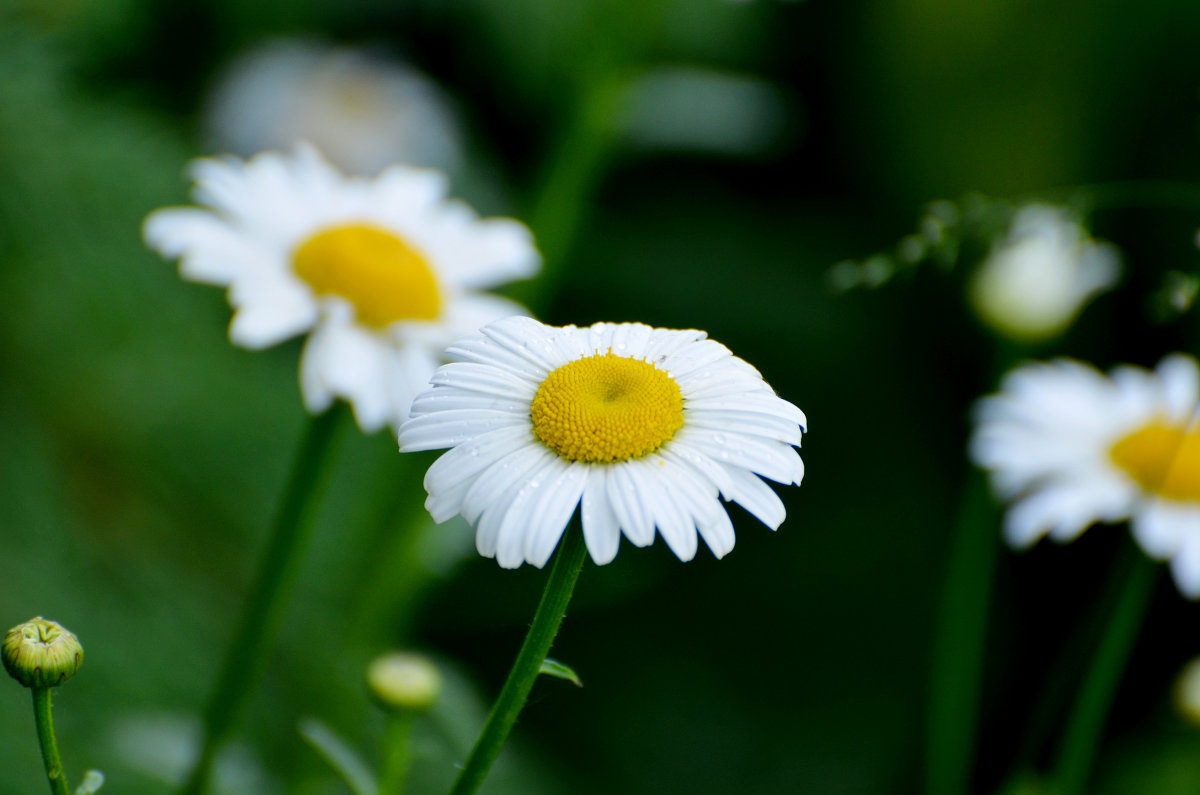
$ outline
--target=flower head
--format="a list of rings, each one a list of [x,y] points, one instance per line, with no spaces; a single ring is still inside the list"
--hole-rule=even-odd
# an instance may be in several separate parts
[[[776,395],[754,368],[699,331],[658,329],[639,324],[599,323],[587,328],[546,326],[528,318],[507,318],[488,325],[448,350],[453,362],[436,371],[432,389],[419,396],[399,434],[401,451],[452,448],[433,464],[426,476],[427,508],[438,523],[459,514],[478,526],[476,541],[479,552],[511,569],[527,561],[539,567],[546,563],[578,505],[588,550],[597,565],[614,559],[622,532],[635,546],[649,546],[657,530],[680,560],[690,560],[698,550],[697,533],[719,559],[734,546],[733,526],[718,497],[737,502],[774,530],[785,518],[784,504],[759,475],[784,484],[800,483],[805,469],[797,451],[806,420],[801,410]]]
[[[260,151],[289,148],[303,139],[316,144],[334,163],[352,173],[373,175],[394,161],[453,171],[460,157],[460,130],[449,100],[433,81],[401,62],[370,51],[336,47],[304,40],[276,39],[261,44],[237,57],[222,73],[207,103],[204,123],[217,150],[248,156]]]
[[[3,664],[7,672],[25,687],[34,688],[56,687],[74,675],[81,666],[83,658],[82,647],[75,635],[56,622],[47,620],[39,616],[14,627],[7,632],[3,642],[2,653]]]
[[[301,360],[301,385],[308,410],[321,412],[340,396],[353,404],[360,427],[369,432],[389,423],[398,428],[412,400],[435,369],[441,352],[454,340],[492,320],[524,311],[518,304],[478,291],[536,273],[540,263],[527,228],[509,219],[480,219],[466,205],[446,200],[447,182],[442,173],[395,165],[372,180],[344,177],[308,145],[298,145],[292,154],[266,152],[244,162],[234,159],[201,159],[191,165],[198,207],[156,210],[146,221],[144,232],[149,245],[168,257],[179,257],[181,274],[190,280],[224,286],[236,311],[229,332],[234,343],[256,350],[311,330]]]
[[[997,244],[971,280],[969,295],[974,308],[988,326],[1007,337],[1032,342],[1053,338],[1067,328],[1087,301],[1113,284],[1119,273],[1119,261],[1115,247],[1091,240],[1073,217],[1062,209],[1043,205],[1029,205],[1016,214],[1005,238]]]
[[[1108,377],[1087,365],[1064,359],[1022,366],[1005,377],[999,394],[982,399],[976,410],[977,427],[971,442],[972,459],[990,472],[993,486],[1000,497],[1014,502],[1005,516],[1005,533],[1012,546],[1026,547],[1046,534],[1058,541],[1071,541],[1092,523],[1130,520],[1133,535],[1150,557],[1169,561],[1179,589],[1190,598],[1200,598],[1200,376],[1195,359],[1179,354],[1166,357],[1153,372],[1131,366],[1116,367]]]

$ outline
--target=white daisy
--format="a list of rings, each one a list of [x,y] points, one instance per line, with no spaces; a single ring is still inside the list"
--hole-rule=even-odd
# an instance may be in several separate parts
[[[1088,300],[1116,283],[1120,270],[1118,252],[1112,245],[1093,241],[1074,217],[1064,209],[1043,205],[1030,205],[1016,213],[1005,238],[997,244],[971,280],[969,294],[972,304],[982,320],[995,331],[1014,339],[1033,342],[1049,339],[1063,332],[1073,321]]]
[[[229,287],[228,297],[235,310],[229,333],[234,343],[256,350],[311,330],[301,360],[301,385],[308,410],[319,413],[340,397],[352,403],[360,426],[368,433],[388,423],[399,428],[416,393],[424,387],[440,360],[440,353],[453,341],[495,319],[525,312],[517,303],[478,291],[536,273],[541,263],[527,228],[512,219],[479,219],[467,205],[446,200],[447,179],[439,172],[394,165],[372,180],[342,176],[309,145],[298,145],[292,154],[266,152],[244,162],[236,159],[199,159],[192,164],[196,201],[205,207],[162,209],[151,214],[143,229],[148,244],[167,257],[180,257],[180,273],[190,280]]]
[[[774,530],[785,518],[784,504],[759,475],[784,484],[800,484],[805,469],[797,451],[806,420],[799,408],[776,396],[754,368],[700,331],[656,329],[645,325],[599,323],[587,328],[546,326],[530,318],[501,319],[455,345],[446,353],[453,360],[435,373],[432,389],[418,396],[398,436],[402,452],[448,448],[426,474],[427,508],[438,523],[460,514],[477,525],[477,551],[511,569],[527,561],[541,568],[549,558],[578,504],[588,551],[598,565],[614,559],[622,532],[636,547],[648,546],[657,530],[680,560],[690,560],[697,551],[697,532],[718,559],[734,547],[733,526],[718,497],[737,502]]]
[[[302,140],[315,144],[333,163],[353,174],[373,175],[394,161],[454,171],[461,157],[461,127],[449,99],[434,81],[398,60],[372,50],[335,47],[321,42],[283,38],[268,40],[237,56],[221,73],[209,97],[202,122],[215,149],[245,156],[266,150],[287,149]]]
[[[990,471],[993,488],[1002,499],[1014,501],[1005,518],[1005,534],[1012,546],[1026,547],[1046,535],[1059,542],[1072,540],[1093,523],[1129,520],[1135,538],[1150,557],[1168,561],[1180,590],[1191,598],[1200,598],[1200,377],[1194,358],[1177,354],[1165,358],[1154,372],[1130,366],[1118,367],[1107,377],[1085,364],[1064,359],[1022,366],[1005,377],[999,394],[982,399],[976,410],[977,427],[970,444],[973,461]]]

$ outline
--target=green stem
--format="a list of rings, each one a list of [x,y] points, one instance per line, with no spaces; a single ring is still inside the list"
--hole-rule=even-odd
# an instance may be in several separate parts
[[[203,745],[198,759],[182,792],[188,795],[202,795],[206,790],[217,752],[242,717],[256,686],[264,671],[268,654],[274,642],[312,534],[317,504],[328,480],[331,447],[346,407],[340,404],[311,419],[296,456],[254,587],[226,656],[214,691],[205,713]]]
[[[1136,560],[1121,579],[1123,585],[1099,646],[1082,683],[1067,724],[1054,772],[1058,795],[1081,795],[1085,790],[1107,718],[1152,596],[1159,566],[1135,549]]]
[[[35,723],[46,774],[53,795],[69,795],[69,789],[65,772],[61,760],[54,729],[52,711],[52,688],[44,687],[33,687],[32,694]]]
[[[416,714],[411,710],[402,710],[389,714],[385,734],[379,786],[379,795],[400,795],[403,790],[409,767],[410,753],[409,739]]]
[[[926,791],[931,795],[959,795],[969,791],[978,727],[980,692],[986,644],[987,617],[999,541],[991,520],[992,509],[983,474],[974,470],[969,477],[963,504],[953,532],[934,645],[926,746]]]
[[[586,549],[581,528],[574,523],[564,533],[542,597],[527,635],[506,681],[490,713],[484,728],[452,790],[452,795],[469,795],[477,791],[499,753],[526,700],[560,626],[584,561]]]

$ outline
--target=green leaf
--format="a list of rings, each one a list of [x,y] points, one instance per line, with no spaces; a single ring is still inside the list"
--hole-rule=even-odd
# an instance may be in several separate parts
[[[538,673],[570,681],[578,687],[583,687],[582,682],[578,675],[573,669],[566,665],[550,658],[546,658],[542,663]]]
[[[83,780],[75,790],[75,795],[92,795],[98,791],[104,783],[105,779],[103,773],[97,770],[92,769],[85,772]]]
[[[374,774],[351,745],[320,720],[310,717],[305,717],[298,722],[298,732],[336,772],[356,795],[377,795],[378,785]]]

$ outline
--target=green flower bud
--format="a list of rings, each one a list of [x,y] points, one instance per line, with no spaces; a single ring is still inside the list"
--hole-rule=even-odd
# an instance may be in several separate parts
[[[56,687],[75,674],[81,665],[83,658],[82,647],[75,635],[57,623],[38,616],[9,630],[3,642],[2,653],[3,664],[8,673],[25,687],[34,688]]]
[[[369,690],[381,707],[391,711],[423,711],[429,708],[440,694],[442,683],[440,674],[431,662],[423,656],[409,653],[393,652],[375,659],[368,667],[366,679]]]

